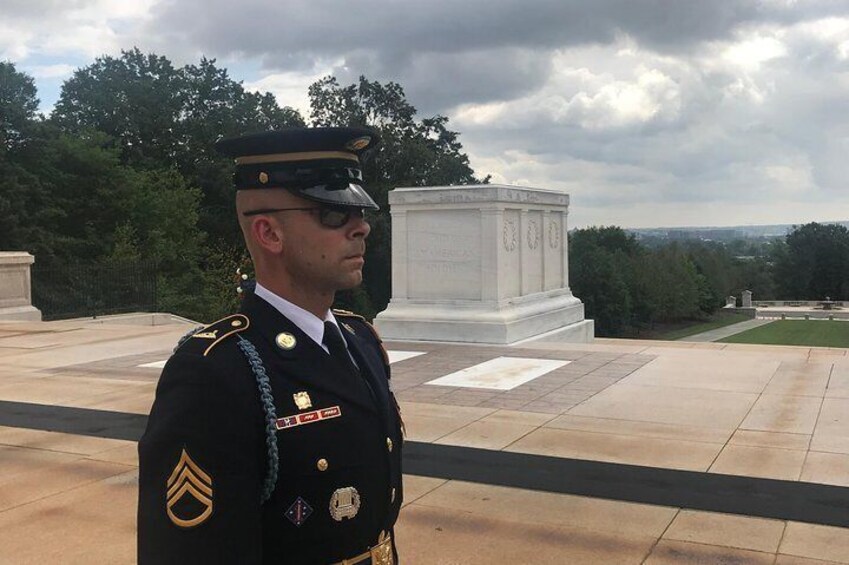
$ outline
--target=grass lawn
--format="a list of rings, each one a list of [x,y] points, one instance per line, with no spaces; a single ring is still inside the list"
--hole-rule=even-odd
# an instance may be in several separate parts
[[[780,320],[719,340],[726,343],[739,343],[812,346],[849,348],[849,322],[845,321],[811,320]]]
[[[679,326],[655,333],[647,337],[650,339],[665,340],[676,340],[693,335],[751,319],[745,315],[720,311],[716,313],[707,320],[686,322],[684,326]]]

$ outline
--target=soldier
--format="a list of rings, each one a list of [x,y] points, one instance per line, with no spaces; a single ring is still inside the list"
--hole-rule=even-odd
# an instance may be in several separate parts
[[[245,295],[240,312],[201,329],[180,343],[162,372],[146,431],[139,444],[138,558],[141,565],[170,563],[295,564],[306,563],[389,564],[398,562],[392,531],[402,502],[401,467],[401,418],[390,387],[387,355],[375,331],[361,316],[330,310],[336,291],[354,287],[362,281],[365,241],[370,229],[363,210],[379,208],[363,189],[359,157],[379,141],[374,131],[361,128],[296,128],[219,141],[218,150],[236,159],[237,215],[256,273],[256,290]]]

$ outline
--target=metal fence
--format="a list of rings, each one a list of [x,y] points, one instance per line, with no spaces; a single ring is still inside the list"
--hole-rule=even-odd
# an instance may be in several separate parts
[[[32,293],[33,305],[40,309],[44,320],[54,320],[81,317],[89,317],[138,311],[156,311],[156,263],[151,261],[126,261],[88,264],[34,264],[32,271]]]

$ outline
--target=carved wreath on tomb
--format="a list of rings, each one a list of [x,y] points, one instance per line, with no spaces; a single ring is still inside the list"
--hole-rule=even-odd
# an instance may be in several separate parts
[[[531,220],[528,225],[527,236],[528,244],[529,248],[533,250],[537,248],[539,244],[540,236],[540,230],[538,225],[535,220]]]
[[[505,218],[503,226],[503,244],[504,248],[507,252],[511,252],[516,248],[518,235],[516,226],[513,220]]]
[[[560,240],[560,227],[558,222],[554,221],[549,223],[549,242],[550,248],[555,249],[559,246]]]

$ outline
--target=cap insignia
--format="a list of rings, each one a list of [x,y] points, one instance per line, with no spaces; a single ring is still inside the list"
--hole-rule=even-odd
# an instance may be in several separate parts
[[[269,180],[269,175],[265,172],[260,172],[258,178],[259,182],[262,184],[267,184]]]
[[[345,148],[354,151],[358,151],[368,146],[371,141],[371,136],[363,136],[354,139],[346,143]]]

